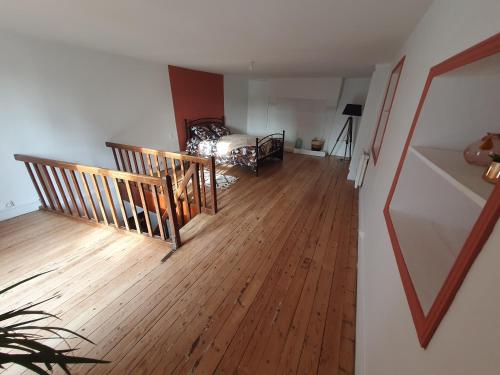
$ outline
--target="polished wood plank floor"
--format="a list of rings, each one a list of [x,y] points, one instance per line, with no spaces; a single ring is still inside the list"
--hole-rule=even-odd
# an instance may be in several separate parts
[[[355,309],[357,246],[357,197],[352,184],[346,181],[347,162],[286,153],[284,163],[268,162],[257,179],[246,171],[233,168],[227,172],[241,178],[236,184],[220,193],[220,211],[216,216],[199,215],[182,230],[184,246],[165,262],[160,262],[169,248],[163,243],[92,226],[49,213],[37,212],[0,223],[0,287],[42,271],[54,271],[9,293],[1,302],[1,310],[56,294],[60,296],[46,303],[45,309],[61,316],[58,324],[88,336],[96,345],[72,338],[68,341],[79,348],[78,354],[107,359],[112,363],[104,365],[78,365],[71,368],[73,373],[146,374],[226,373],[251,374],[352,374],[354,365]],[[21,373],[22,369],[10,365],[4,373]],[[64,342],[52,341],[53,345],[64,346]]]

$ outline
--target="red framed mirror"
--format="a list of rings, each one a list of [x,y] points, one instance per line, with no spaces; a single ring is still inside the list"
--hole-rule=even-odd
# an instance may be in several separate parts
[[[494,229],[500,215],[500,183],[490,183],[481,178],[487,166],[472,165],[464,159],[463,151],[467,146],[488,133],[500,133],[500,33],[431,68],[384,208],[384,214],[398,267],[420,343],[423,348],[427,346],[447,311],[474,261]]]

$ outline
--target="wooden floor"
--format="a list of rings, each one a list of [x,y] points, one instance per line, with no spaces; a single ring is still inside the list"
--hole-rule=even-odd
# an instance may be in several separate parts
[[[242,177],[237,183],[220,194],[220,211],[216,216],[200,215],[183,229],[184,246],[165,262],[160,262],[169,248],[161,242],[102,229],[49,213],[37,212],[0,223],[0,288],[41,271],[55,270],[41,278],[13,290],[0,301],[0,310],[43,299],[58,292],[61,296],[46,303],[44,309],[60,316],[56,324],[75,330],[93,340],[94,345],[73,338],[68,341],[79,348],[78,354],[107,359],[112,363],[103,365],[78,365],[71,368],[74,373],[109,374],[231,373],[248,374],[298,373],[303,374],[353,374],[354,359],[356,267],[357,259],[357,196],[352,184],[346,181],[347,164],[333,159],[286,154],[284,163],[268,162],[257,178],[245,170],[233,169],[228,173]],[[10,365],[4,373],[18,373],[23,370]],[[65,346],[63,342],[52,341],[53,345]]]

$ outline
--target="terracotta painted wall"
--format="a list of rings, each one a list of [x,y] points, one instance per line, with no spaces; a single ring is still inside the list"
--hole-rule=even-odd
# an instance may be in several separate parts
[[[171,89],[176,122],[180,150],[185,150],[185,133],[184,120],[205,117],[219,117],[224,115],[224,92],[223,75],[204,72],[173,66],[169,66],[169,72]]]

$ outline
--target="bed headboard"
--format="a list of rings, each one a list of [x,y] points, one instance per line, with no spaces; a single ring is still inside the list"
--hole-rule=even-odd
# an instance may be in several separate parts
[[[223,115],[222,117],[218,117],[210,118],[209,117],[205,118],[194,119],[194,120],[185,119],[185,126],[186,140],[191,138],[192,137],[192,133],[191,131],[192,127],[197,126],[207,126],[207,127],[211,124],[216,124],[225,126],[225,119]]]

